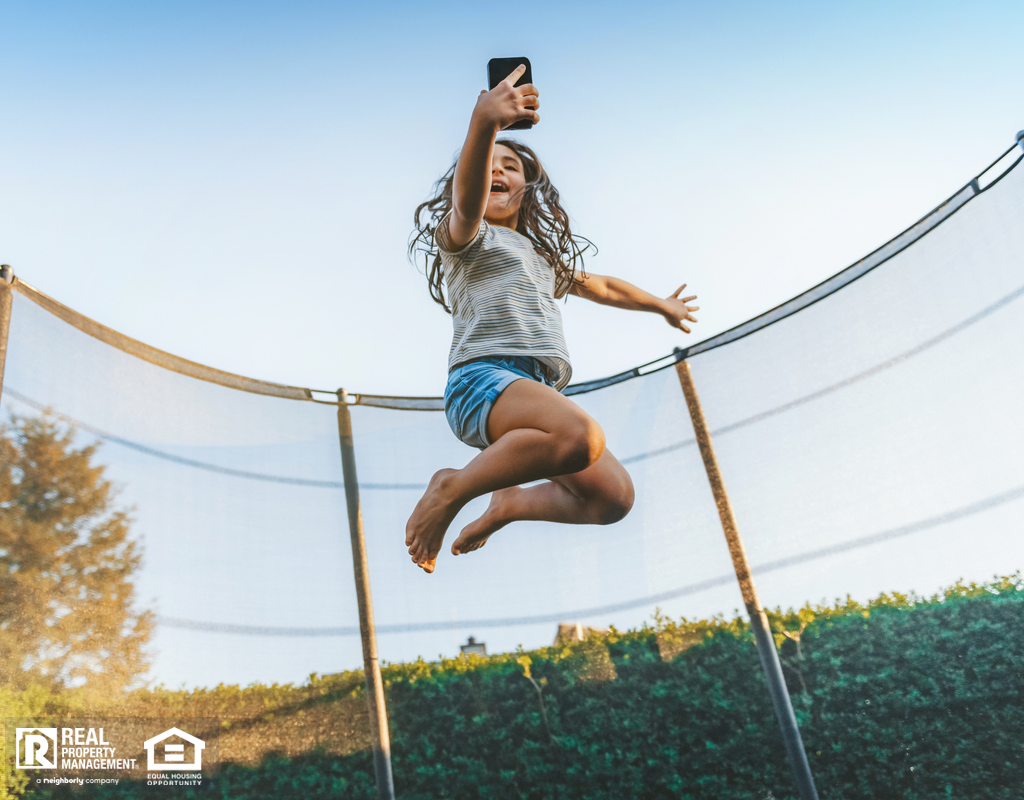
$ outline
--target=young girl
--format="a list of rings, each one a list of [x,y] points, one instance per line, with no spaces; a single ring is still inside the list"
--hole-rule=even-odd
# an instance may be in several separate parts
[[[479,549],[498,529],[518,519],[583,524],[609,524],[624,518],[633,504],[634,490],[628,473],[605,446],[604,432],[591,417],[560,392],[570,381],[571,372],[557,300],[569,293],[612,307],[661,313],[669,324],[688,333],[694,296],[679,298],[684,286],[663,300],[617,278],[584,273],[582,252],[568,222],[555,190],[532,150],[515,141],[495,139],[498,132],[521,119],[538,123],[538,91],[531,85],[513,86],[526,69],[521,65],[491,91],[481,92],[471,118],[468,135],[456,163],[439,182],[440,193],[415,211],[416,232],[409,251],[426,250],[431,296],[453,316],[454,333],[445,398],[446,418],[460,440],[483,451],[462,469],[442,469],[434,475],[408,521],[406,541],[413,563],[432,573],[447,529],[460,509],[473,498],[493,492],[487,512],[464,528],[450,549],[455,556]],[[519,485],[542,479],[548,482],[524,489]]]

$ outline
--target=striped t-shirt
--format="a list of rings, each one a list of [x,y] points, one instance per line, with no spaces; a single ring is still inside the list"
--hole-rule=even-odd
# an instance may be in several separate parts
[[[449,357],[449,370],[460,363],[478,358],[499,355],[532,356],[550,368],[556,390],[561,390],[569,383],[571,372],[560,310],[556,301],[555,270],[535,249],[529,239],[513,230],[482,221],[476,237],[458,252],[451,252],[448,234],[448,217],[444,217],[437,230],[436,239],[442,260],[449,304],[452,311],[454,334]],[[559,286],[559,297],[564,296],[567,287]]]

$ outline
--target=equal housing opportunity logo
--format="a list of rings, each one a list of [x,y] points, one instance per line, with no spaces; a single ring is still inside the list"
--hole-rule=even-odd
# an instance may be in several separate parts
[[[155,786],[200,786],[204,784],[203,767],[216,763],[216,735],[220,720],[191,718],[187,721],[147,718],[112,718],[100,720],[49,720],[7,719],[5,732],[6,764],[16,772],[25,771],[31,776],[30,785],[83,784],[132,782]]]
[[[144,744],[147,754],[147,765],[149,770],[201,770],[202,751],[205,747],[205,741],[173,727],[163,733],[148,740]],[[186,743],[192,744],[193,758],[187,763],[185,753]],[[185,740],[184,742],[166,742],[170,737],[175,737]]]

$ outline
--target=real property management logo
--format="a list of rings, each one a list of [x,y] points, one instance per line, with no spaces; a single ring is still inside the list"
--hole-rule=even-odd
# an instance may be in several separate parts
[[[137,758],[116,757],[118,748],[108,741],[103,727],[17,727],[15,734],[15,766],[19,769],[57,769],[128,770],[137,768]]]
[[[15,768],[25,770],[54,770],[59,768],[77,770],[133,770],[139,767],[137,758],[117,757],[117,748],[107,739],[104,727],[17,727],[15,733]],[[171,728],[146,740],[143,745],[146,752],[146,769],[155,771],[176,770],[198,771],[202,769],[202,753],[206,746],[203,740],[176,727]]]

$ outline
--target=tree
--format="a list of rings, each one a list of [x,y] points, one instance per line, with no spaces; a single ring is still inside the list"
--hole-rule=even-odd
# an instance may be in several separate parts
[[[127,510],[114,508],[115,488],[104,476],[104,466],[95,464],[96,444],[75,448],[75,429],[48,412],[38,417],[12,416],[10,425],[0,425],[0,680],[17,689],[35,683],[54,689],[83,685],[93,693],[110,696],[131,687],[150,666],[146,648],[153,626],[152,611],[136,612],[132,576],[141,564],[141,547],[128,537],[131,519]]]

